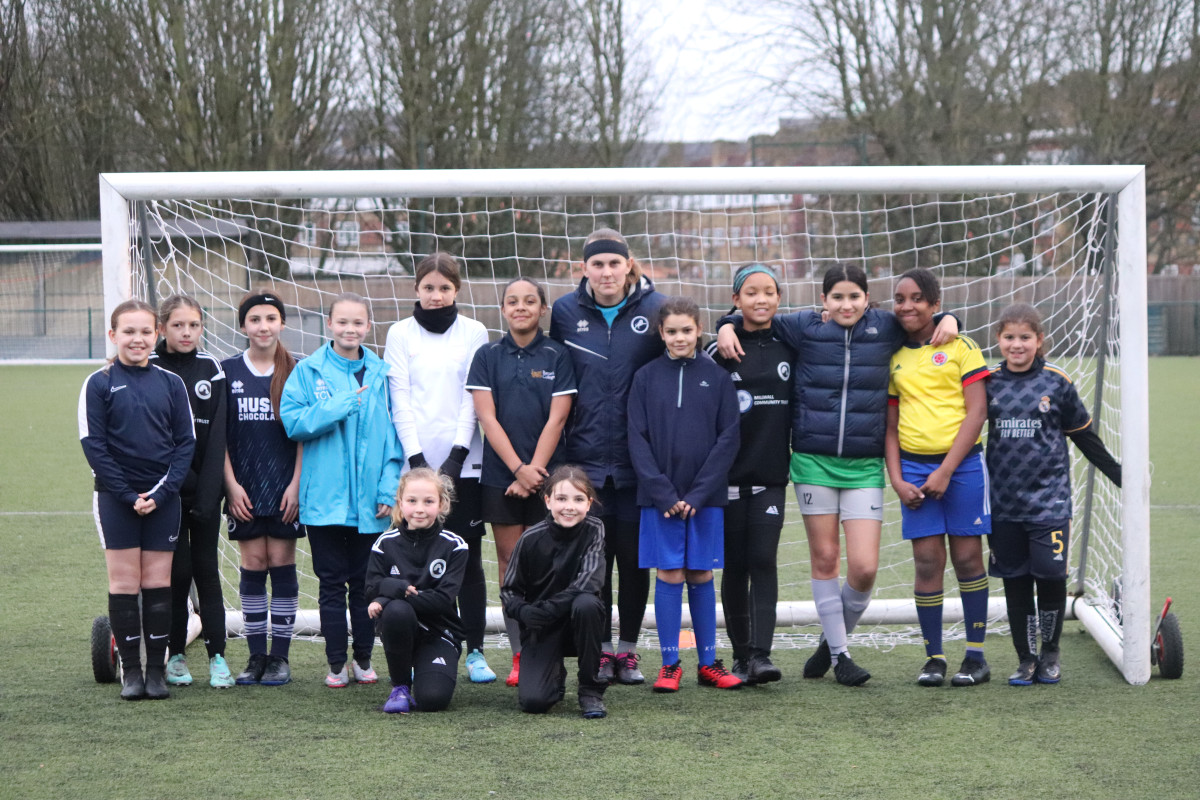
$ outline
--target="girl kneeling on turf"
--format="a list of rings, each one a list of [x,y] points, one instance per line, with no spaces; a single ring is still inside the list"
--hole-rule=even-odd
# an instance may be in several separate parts
[[[690,611],[699,653],[698,681],[703,685],[729,689],[741,687],[742,681],[727,671],[716,657],[715,597],[712,570],[723,565],[723,508],[728,502],[728,475],[739,448],[739,405],[730,375],[696,347],[700,332],[700,314],[696,302],[686,297],[668,297],[659,310],[658,331],[666,345],[666,352],[637,372],[632,382],[628,408],[628,436],[631,459],[638,478],[637,501],[641,508],[639,566],[657,568],[654,605],[663,663],[653,689],[661,693],[678,691],[681,674],[678,650],[683,584],[687,580]]]
[[[902,536],[912,542],[915,566],[914,591],[918,617],[928,657],[917,679],[921,686],[941,686],[946,675],[946,659],[942,649],[943,582],[948,548],[959,586],[966,631],[966,656],[951,682],[955,687],[976,685],[990,680],[990,670],[983,653],[988,607],[988,580],[983,564],[982,535],[991,532],[986,471],[980,442],[982,426],[987,417],[985,380],[989,373],[977,344],[962,334],[944,346],[928,343],[935,329],[933,316],[940,306],[940,286],[932,273],[919,267],[903,274],[895,287],[894,310],[910,339],[892,358],[884,458],[891,483],[902,503]]]
[[[366,577],[366,596],[372,599],[367,609],[380,635],[393,689],[382,709],[388,713],[444,710],[450,703],[456,684],[457,667],[464,631],[455,605],[468,560],[468,544],[460,537],[442,527],[452,505],[453,480],[426,467],[411,469],[400,480],[397,503],[391,519],[395,527],[378,537],[371,548]]]
[[[280,413],[289,437],[304,444],[300,490],[300,520],[306,527],[311,545],[314,571],[319,579],[319,612],[329,670],[324,683],[331,688],[344,688],[351,678],[367,685],[378,681],[370,660],[375,638],[365,591],[365,574],[374,538],[388,528],[402,464],[402,450],[391,421],[388,391],[388,365],[363,344],[370,329],[370,308],[364,297],[345,292],[332,300],[326,322],[332,339],[296,366],[284,389]],[[347,672],[347,640],[353,630],[353,663]]]
[[[1002,578],[1013,642],[1020,662],[1009,681],[1009,685],[1054,684],[1060,681],[1059,641],[1066,604],[1069,535],[1072,512],[1071,465],[1066,440],[1068,436],[1091,462],[1120,488],[1122,471],[1095,431],[1090,415],[1066,374],[1043,358],[1044,335],[1040,315],[1031,305],[1017,304],[1003,310],[996,328],[1002,362],[992,370],[987,385],[989,430],[987,456],[993,512],[990,575]]]
[[[482,346],[476,351],[466,384],[485,435],[481,478],[482,520],[491,524],[499,569],[499,580],[503,582],[512,549],[524,530],[546,519],[546,508],[542,498],[543,482],[555,465],[563,430],[576,390],[574,366],[565,346],[544,336],[538,324],[548,309],[544,288],[532,279],[518,277],[509,282],[502,292],[501,311],[510,330],[500,341]],[[513,654],[513,666],[505,684],[518,686],[521,645],[519,626],[511,617],[504,620]]]
[[[596,719],[606,717],[603,695],[608,683],[597,678],[602,642],[609,626],[604,603],[599,596],[603,585],[605,564],[604,523],[589,514],[597,494],[582,469],[570,465],[557,468],[546,481],[543,497],[550,514],[522,534],[511,555],[500,594],[508,617],[519,623],[523,645],[518,697],[521,710],[531,713],[544,713],[564,697],[567,671],[562,658],[571,654],[578,657],[578,700],[583,718]]]
[[[81,445],[95,478],[94,514],[107,565],[110,625],[121,660],[123,700],[168,698],[164,664],[171,622],[171,563],[180,524],[180,490],[191,463],[195,441],[187,391],[181,378],[148,362],[155,343],[156,311],[142,301],[132,300],[119,304],[112,313],[109,337],[116,349],[116,358],[88,377],[80,394],[78,416]],[[146,653],[145,674],[142,669],[140,648],[144,642]]]

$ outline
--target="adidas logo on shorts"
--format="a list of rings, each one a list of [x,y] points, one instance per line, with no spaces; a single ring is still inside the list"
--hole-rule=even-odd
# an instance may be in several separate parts
[[[439,656],[434,659],[431,663],[445,666],[446,662],[443,657]]]
[[[394,564],[391,568],[390,573],[392,575],[399,575],[400,573],[397,566]]]
[[[775,505],[770,505],[764,513],[768,515],[779,515],[779,511]]]

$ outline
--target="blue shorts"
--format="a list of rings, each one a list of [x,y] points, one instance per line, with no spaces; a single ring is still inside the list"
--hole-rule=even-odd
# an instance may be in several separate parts
[[[134,511],[132,506],[123,502],[115,495],[106,491],[98,491],[94,493],[93,512],[102,547],[113,550],[138,548],[149,551],[175,551],[180,532],[181,504],[179,495],[174,495],[158,504],[153,512],[143,516]]]
[[[288,540],[295,540],[306,536],[305,528],[301,524],[298,519],[291,523],[285,523],[280,516],[264,517],[253,517],[248,521],[240,521],[228,513],[226,519],[228,536],[231,541],[249,541],[264,537]]]
[[[1019,522],[996,520],[989,538],[990,553],[989,574],[994,577],[1011,578],[1030,576],[1041,579],[1066,579],[1069,568],[1070,519],[1050,522]]]
[[[908,540],[943,534],[958,536],[977,536],[991,533],[991,525],[988,478],[983,452],[967,455],[952,476],[942,499],[925,498],[919,509],[913,510],[902,504],[902,537]],[[901,459],[902,478],[919,488],[941,464]]]
[[[707,570],[723,568],[724,520],[724,509],[720,507],[704,507],[697,510],[694,516],[686,520],[676,517],[665,517],[653,507],[643,507],[641,511],[639,543],[639,566],[643,568]]]

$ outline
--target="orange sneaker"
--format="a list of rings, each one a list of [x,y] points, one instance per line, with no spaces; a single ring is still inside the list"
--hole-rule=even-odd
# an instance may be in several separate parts
[[[506,686],[510,687],[514,687],[518,686],[519,682],[520,652],[513,655],[511,671],[506,679]]]
[[[660,693],[673,693],[679,690],[682,671],[679,661],[672,665],[663,665],[660,670],[657,678],[653,685],[653,691]]]
[[[709,686],[722,689],[738,689],[743,684],[742,680],[724,668],[722,661],[718,659],[710,665],[703,665],[698,668],[698,681],[701,686]]]

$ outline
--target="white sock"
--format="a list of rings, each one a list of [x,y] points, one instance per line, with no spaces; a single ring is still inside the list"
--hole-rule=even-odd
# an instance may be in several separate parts
[[[871,591],[861,592],[852,588],[847,581],[841,588],[841,596],[845,629],[847,634],[852,633],[870,603]]]
[[[815,605],[832,657],[832,663],[836,665],[838,655],[847,651],[847,634],[844,618],[841,592],[838,578],[824,580],[812,579],[811,584]]]

